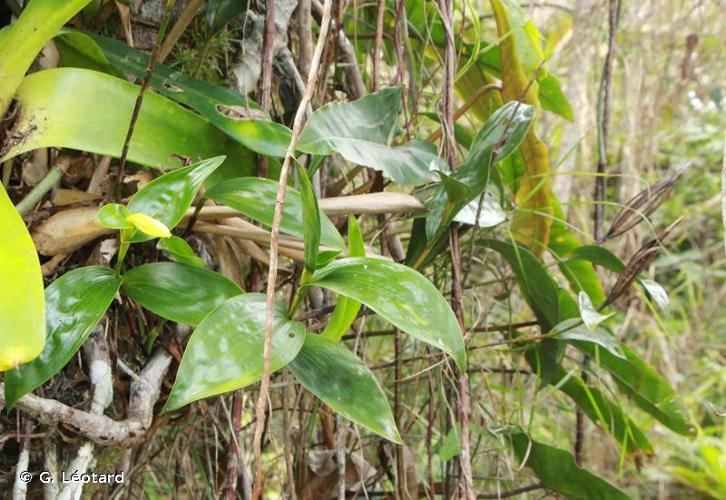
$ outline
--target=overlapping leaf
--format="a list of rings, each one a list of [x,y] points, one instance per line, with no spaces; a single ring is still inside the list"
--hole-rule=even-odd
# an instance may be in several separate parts
[[[297,356],[289,365],[290,370],[300,383],[334,410],[350,420],[367,428],[387,439],[396,443],[402,442],[386,397],[380,385],[371,371],[352,353],[345,347],[319,335],[306,334],[304,344]]]
[[[49,380],[69,362],[102,318],[120,287],[121,280],[109,267],[87,266],[69,272],[53,282],[45,291],[46,308],[45,317],[41,314],[35,317],[39,320],[45,319],[47,334],[45,346],[39,357],[27,364],[6,373],[5,384],[5,395],[8,406],[12,406],[21,397]]]
[[[174,386],[164,409],[168,411],[178,408],[193,401],[231,391],[254,383],[261,379],[263,370],[263,356],[266,307],[266,296],[258,293],[251,293],[230,298],[210,313],[198,326],[190,338],[181,361]],[[271,368],[273,372],[287,365],[297,356],[305,340],[304,324],[288,319],[283,305],[276,301],[273,316],[273,330],[271,360]]]

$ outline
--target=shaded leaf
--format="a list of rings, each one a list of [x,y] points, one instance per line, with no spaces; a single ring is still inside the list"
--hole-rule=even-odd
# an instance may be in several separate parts
[[[461,330],[452,310],[437,288],[421,274],[406,266],[389,261],[359,257],[338,260],[315,272],[310,284],[329,289],[360,302],[403,331],[450,354],[461,369],[466,369],[466,355]]]
[[[159,240],[156,246],[156,248],[165,252],[171,256],[176,261],[181,263],[199,267],[204,267],[204,261],[194,253],[194,251],[188,243],[184,239],[177,236],[171,236],[171,237]]]
[[[389,405],[382,388],[373,374],[362,361],[346,348],[320,335],[306,334],[304,344],[297,356],[289,365],[289,369],[300,383],[334,410],[350,420],[367,428],[394,443],[402,443]]]
[[[254,177],[241,177],[219,183],[207,191],[205,195],[218,203],[226,205],[237,210],[246,216],[268,226],[272,225],[278,187],[278,182],[273,180]],[[303,207],[300,192],[288,186],[286,193],[285,203],[281,225],[281,232],[304,239]],[[325,214],[321,212],[320,216],[321,226],[321,243],[332,248],[341,250],[345,247],[343,240],[336,228]]]
[[[4,186],[0,183],[0,233],[2,240],[0,247],[0,343],[0,372],[8,370],[33,359],[42,351],[45,339],[43,280],[38,256],[33,242],[23,220],[12,203],[5,190]]]
[[[312,272],[315,270],[317,262],[317,256],[321,238],[321,218],[317,199],[307,173],[303,165],[295,161],[298,169],[298,177],[300,184],[300,197],[302,204],[303,230],[304,240],[304,266],[307,271]]]
[[[247,10],[248,2],[245,0],[210,0],[207,5],[205,10],[204,17],[211,34],[215,33],[220,30],[230,21],[234,18]]]
[[[445,170],[445,164],[437,155],[435,149],[428,143],[412,142],[396,147],[390,146],[395,130],[397,117],[401,110],[400,87],[384,89],[352,102],[338,102],[326,104],[314,112],[306,124],[298,145],[299,150],[308,153],[325,155],[337,152],[350,162],[380,170],[388,177],[400,184],[416,185],[435,180],[434,170]]]
[[[624,358],[620,348],[620,344],[614,336],[605,329],[596,325],[592,327],[585,326],[578,319],[568,319],[555,326],[552,331],[554,338],[565,341],[579,341],[592,343],[604,348],[617,357]]]
[[[266,308],[266,296],[259,293],[251,293],[230,298],[224,302],[199,323],[187,344],[172,391],[163,411],[170,411],[197,400],[231,391],[254,383],[261,379],[263,370],[263,355]],[[271,368],[273,372],[287,365],[297,356],[305,340],[304,324],[287,319],[284,305],[276,301],[274,308]]]
[[[123,275],[123,291],[138,304],[160,316],[175,322],[196,326],[216,307],[229,298],[244,293],[240,287],[220,274],[204,268],[173,262],[160,262],[147,264],[130,269]]]
[[[638,280],[641,286],[643,287],[650,298],[658,307],[662,311],[668,311],[670,302],[666,291],[660,284],[652,280],[642,278]]]
[[[139,89],[136,85],[114,77],[93,71],[74,68],[56,68],[35,73],[25,78],[16,95],[20,108],[18,121],[13,130],[15,139],[8,142],[9,149],[1,161],[40,147],[64,147],[116,157],[120,156]],[[160,169],[178,168],[181,164],[180,155],[195,160],[225,154],[229,160],[219,177],[235,173],[239,176],[253,173],[254,167],[253,155],[194,113],[152,92],[146,92],[133,137],[130,143],[128,157],[129,161]]]
[[[521,430],[516,430],[510,434],[512,445],[519,461],[533,470],[546,488],[556,491],[571,499],[588,500],[629,500],[627,495],[609,483],[577,465],[570,453],[538,442],[533,440]]]
[[[5,396],[9,408],[20,398],[52,378],[69,362],[103,317],[119,288],[122,280],[109,267],[89,266],[76,269],[65,274],[53,282],[45,291],[46,306],[45,319],[47,334],[45,347],[39,357],[27,364],[5,374]]]

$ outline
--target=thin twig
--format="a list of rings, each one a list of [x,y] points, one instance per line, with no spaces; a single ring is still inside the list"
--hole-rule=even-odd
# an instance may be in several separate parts
[[[260,385],[260,390],[256,407],[256,423],[253,447],[255,462],[255,479],[252,499],[256,500],[261,498],[262,490],[261,443],[265,422],[265,414],[269,390],[271,363],[273,315],[273,308],[278,266],[278,243],[283,210],[289,172],[295,150],[303,127],[307,107],[311,100],[317,81],[319,66],[330,23],[330,15],[332,0],[326,0],[324,4],[322,22],[307,81],[306,90],[299,104],[294,121],[291,140],[281,169],[270,243],[271,248],[266,303],[265,338],[263,360],[263,374]]]

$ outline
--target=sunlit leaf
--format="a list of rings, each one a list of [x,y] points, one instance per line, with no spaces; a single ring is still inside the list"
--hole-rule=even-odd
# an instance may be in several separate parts
[[[670,302],[666,291],[660,284],[652,280],[642,278],[638,280],[640,284],[645,290],[649,297],[658,307],[662,311],[668,311]]]
[[[100,208],[96,215],[95,219],[97,224],[103,227],[120,230],[125,229],[129,229],[133,227],[133,223],[128,220],[127,219],[130,214],[126,206],[116,203],[110,203]]]
[[[402,442],[386,397],[376,378],[363,362],[346,348],[320,335],[306,334],[304,345],[295,359],[290,363],[289,368],[298,381],[307,389],[321,399],[331,408],[350,420],[367,428],[385,438],[396,443]]]
[[[360,257],[338,260],[315,272],[311,284],[332,290],[342,295],[353,299],[363,304],[403,331],[450,354],[461,369],[466,368],[466,354],[461,330],[455,316],[448,303],[434,285],[421,274],[406,266],[385,260]]]
[[[614,313],[603,315],[599,313],[592,303],[587,293],[580,291],[578,295],[578,303],[580,316],[585,325],[589,330],[594,331],[597,327],[599,325],[613,315]]]
[[[4,116],[17,89],[26,73],[39,52],[61,27],[91,1],[89,0],[68,0],[60,3],[56,0],[31,0],[27,4],[19,17],[2,37],[0,48],[0,103],[0,116]]]
[[[246,216],[264,224],[268,227],[272,225],[278,187],[278,181],[253,177],[242,177],[222,182],[209,189],[205,195],[218,203],[226,205],[237,210]],[[304,239],[303,208],[300,194],[295,188],[287,187],[285,202],[281,224],[281,232]],[[325,214],[321,212],[321,243],[335,249],[343,250],[344,246],[342,238],[336,228]]]
[[[180,222],[187,210],[191,205],[198,191],[204,182],[225,160],[225,156],[221,156],[201,161],[192,165],[175,170],[157,178],[146,185],[133,196],[129,202],[128,209],[133,217],[137,214],[143,214],[153,218],[165,225],[168,229],[172,229]],[[158,232],[148,232],[145,228],[139,227],[145,234],[135,233],[130,240],[136,242],[145,241],[153,237],[169,237],[160,227]],[[150,231],[154,231],[152,226],[145,226]],[[143,224],[143,218],[135,217]]]
[[[333,341],[338,341],[350,327],[356,318],[362,303],[348,297],[341,295],[329,320],[322,334],[325,337]],[[360,227],[355,217],[351,214],[348,218],[348,257],[365,257],[365,252],[364,243]]]
[[[618,342],[616,338],[604,328],[597,326],[597,324],[590,326],[583,325],[578,319],[567,319],[555,326],[551,332],[554,337],[560,340],[569,341],[579,341],[593,343],[610,351],[613,355],[624,358]]]
[[[254,383],[261,379],[263,370],[263,356],[266,309],[266,296],[258,293],[251,293],[230,298],[215,309],[198,325],[191,337],[184,352],[175,383],[163,411],[170,411],[197,400],[231,391]],[[305,340],[304,324],[287,319],[284,305],[276,301],[273,316],[273,329],[271,367],[273,372],[287,365],[297,356]]]
[[[204,268],[173,262],[148,263],[131,269],[123,275],[123,291],[138,304],[160,316],[176,322],[195,326],[216,307],[229,298],[243,293],[240,287],[220,274]]]
[[[138,86],[121,79],[94,71],[74,68],[56,68],[35,73],[25,78],[16,95],[20,109],[12,140],[8,141],[8,150],[0,162],[39,147],[63,147],[116,157],[120,156],[139,90]],[[197,160],[223,154],[227,156],[227,164],[217,173],[220,177],[251,174],[255,168],[253,154],[235,142],[198,115],[152,92],[147,90],[129,147],[128,160],[158,169],[179,168],[182,164],[182,157]]]
[[[0,246],[0,346],[0,372],[10,369],[34,359],[43,350],[46,334],[44,316],[43,280],[38,256],[33,242],[23,221],[8,196],[2,184],[0,184],[0,235],[2,239]]]
[[[156,238],[167,238],[171,236],[171,233],[168,227],[162,222],[150,216],[143,213],[132,213],[127,216],[127,221],[131,223],[134,227],[149,237]]]
[[[352,102],[338,102],[326,104],[315,111],[307,122],[300,139],[298,149],[305,152],[324,155],[337,152],[350,162],[380,170],[388,177],[400,184],[414,185],[436,180],[435,170],[445,170],[446,166],[436,153],[432,145],[418,142],[411,142],[401,146],[394,147],[390,146],[395,130],[397,117],[401,109],[401,101],[400,88],[387,88]]]
[[[45,346],[40,356],[31,362],[5,374],[5,395],[8,406],[12,406],[20,398],[52,378],[70,361],[103,317],[120,286],[121,280],[110,268],[98,266],[89,266],[76,269],[65,274],[56,280],[45,290],[46,308],[45,319],[47,334]]]

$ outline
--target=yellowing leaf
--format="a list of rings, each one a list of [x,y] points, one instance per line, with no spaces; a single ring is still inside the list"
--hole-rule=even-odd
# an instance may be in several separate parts
[[[553,211],[551,200],[551,182],[549,178],[549,167],[548,148],[538,137],[533,126],[521,145],[521,153],[526,169],[515,196],[515,201],[518,208],[512,220],[511,229],[517,242],[527,246],[539,258],[548,244]],[[531,58],[525,47],[519,47],[518,43],[524,45],[523,40],[532,40],[532,26],[514,24],[511,20],[508,1],[506,7],[502,0],[491,0],[497,26],[498,36],[503,38],[500,46],[501,52],[502,97],[504,101],[524,99],[522,101],[539,111],[538,84],[535,80],[530,86],[530,76],[526,75],[520,61],[520,50],[526,59]],[[514,36],[503,37],[511,31]]]
[[[2,238],[0,245],[0,371],[5,371],[36,358],[42,350],[45,342],[45,320],[43,283],[39,260],[34,245],[22,219],[11,202],[4,188],[0,184],[0,234]]]
[[[160,238],[167,238],[171,237],[171,233],[168,227],[162,222],[148,215],[141,213],[134,213],[127,216],[126,220],[134,225],[137,229],[150,236]]]

